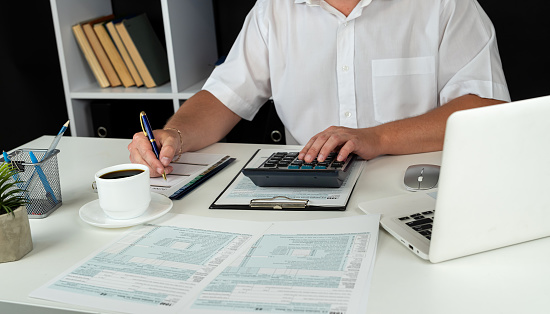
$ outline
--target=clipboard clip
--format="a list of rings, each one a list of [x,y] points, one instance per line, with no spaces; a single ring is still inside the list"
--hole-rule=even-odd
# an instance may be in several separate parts
[[[292,199],[285,196],[275,196],[275,197],[264,199],[252,199],[250,202],[250,208],[262,208],[283,209],[305,209],[308,204],[309,200],[305,199]]]

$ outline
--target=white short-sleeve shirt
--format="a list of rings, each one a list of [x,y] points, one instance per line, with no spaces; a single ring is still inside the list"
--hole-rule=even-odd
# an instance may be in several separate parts
[[[347,18],[323,0],[258,0],[246,19],[244,25],[225,62],[214,70],[204,87],[234,112],[245,119],[251,120],[259,109],[269,98],[273,99],[278,113],[286,128],[299,143],[304,144],[314,135],[332,125],[363,128],[422,114],[464,94],[474,94],[481,97],[510,101],[499,55],[493,25],[476,0],[362,0]]]

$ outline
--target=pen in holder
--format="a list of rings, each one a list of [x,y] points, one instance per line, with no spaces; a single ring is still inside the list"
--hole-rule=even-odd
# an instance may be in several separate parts
[[[57,155],[60,151],[55,149],[46,157],[47,150],[43,149],[27,149],[23,148],[14,151],[9,157],[14,165],[19,171],[17,175],[19,180],[23,182],[20,188],[27,191],[27,202],[26,207],[29,218],[44,218],[49,215],[62,204]]]

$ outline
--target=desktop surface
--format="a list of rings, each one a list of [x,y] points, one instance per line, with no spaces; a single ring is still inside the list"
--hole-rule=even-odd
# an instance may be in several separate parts
[[[550,237],[434,265],[418,258],[381,229],[372,280],[368,297],[367,313],[547,313],[550,308],[550,245]],[[85,204],[98,198],[91,187],[95,171],[105,167],[128,162],[127,139],[108,139],[65,137],[60,141],[58,157],[63,205],[48,217],[30,220],[34,249],[19,261],[0,264],[0,313],[98,313],[96,309],[27,297],[31,292],[122,235],[128,228],[104,229],[88,225],[79,218],[79,209]],[[175,201],[171,213],[177,213],[220,218],[262,221],[287,221],[344,217],[364,214],[357,205],[361,202],[408,193],[403,184],[403,175],[409,165],[423,163],[440,164],[441,152],[400,156],[383,156],[367,162],[345,211],[280,211],[207,209],[258,148],[293,148],[285,146],[217,143],[201,151],[208,153],[226,153],[237,160],[182,199]],[[48,147],[53,137],[43,136],[20,147],[37,149]]]

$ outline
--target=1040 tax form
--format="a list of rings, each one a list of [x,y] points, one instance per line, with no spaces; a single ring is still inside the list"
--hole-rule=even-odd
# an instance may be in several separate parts
[[[285,222],[256,222],[210,218],[186,215],[168,215],[155,224],[145,224],[131,229],[128,233],[31,293],[30,297],[50,300],[109,311],[128,313],[232,313],[252,312],[273,313],[358,313],[366,311],[368,292],[378,238],[379,215],[368,215],[340,218]]]

